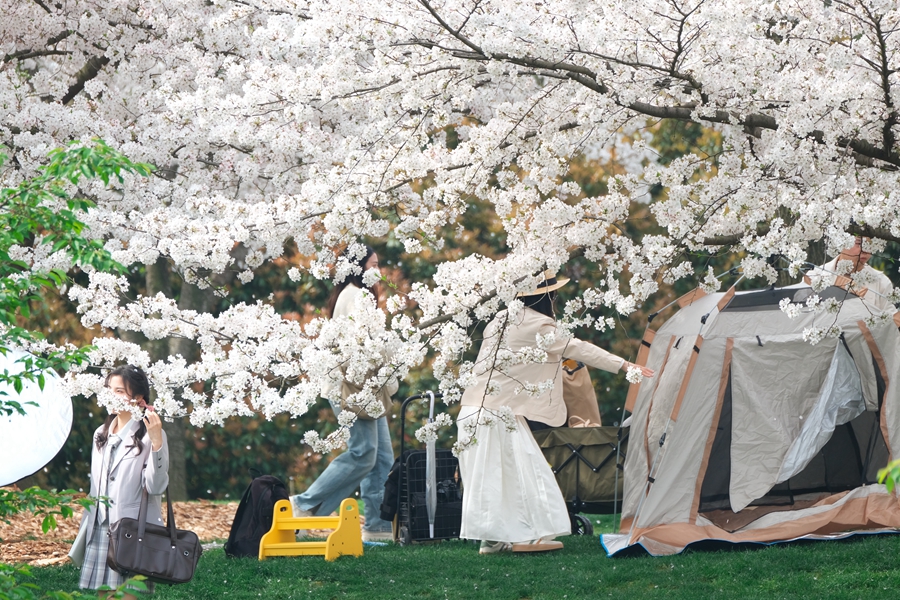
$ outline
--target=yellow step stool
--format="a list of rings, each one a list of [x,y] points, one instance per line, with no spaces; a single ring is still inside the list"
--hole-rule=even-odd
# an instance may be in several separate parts
[[[363,556],[363,548],[358,505],[355,499],[348,498],[342,501],[337,517],[294,517],[290,500],[279,500],[274,507],[273,522],[269,531],[262,537],[259,547],[259,561],[265,560],[266,557],[280,556],[324,555],[326,561],[332,561],[342,555]],[[325,541],[299,542],[294,538],[297,529],[335,529]]]

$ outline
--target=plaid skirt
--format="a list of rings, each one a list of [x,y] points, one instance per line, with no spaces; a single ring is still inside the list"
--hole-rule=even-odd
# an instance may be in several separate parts
[[[93,526],[92,536],[85,549],[85,554],[79,584],[80,589],[96,590],[102,586],[108,586],[113,589],[117,588],[125,580],[121,575],[107,566],[107,561],[109,541],[108,534],[109,526],[107,521],[101,524],[96,519]],[[150,582],[145,582],[149,592],[153,592],[154,584]],[[137,590],[129,590],[133,595],[139,593]]]

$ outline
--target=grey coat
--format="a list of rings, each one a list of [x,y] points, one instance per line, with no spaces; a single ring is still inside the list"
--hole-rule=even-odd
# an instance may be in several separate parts
[[[163,443],[158,451],[152,452],[148,433],[142,437],[143,449],[139,454],[133,440],[124,440],[118,450],[109,472],[108,493],[110,504],[108,508],[110,525],[125,517],[138,518],[143,488],[149,493],[147,523],[163,525],[161,510],[161,497],[168,485],[168,472],[169,458],[166,434],[162,431]],[[92,537],[97,505],[84,511],[78,535],[69,555],[78,566],[83,562],[84,550]],[[97,448],[96,439],[103,426],[95,431],[92,446],[91,479],[90,497],[98,498],[103,451]]]

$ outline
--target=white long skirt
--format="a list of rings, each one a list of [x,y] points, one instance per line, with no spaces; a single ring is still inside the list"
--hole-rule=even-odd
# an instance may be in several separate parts
[[[487,427],[479,425],[476,431],[477,444],[463,451],[458,459],[464,487],[460,538],[517,543],[571,534],[571,525],[563,497],[550,467],[530,431],[525,418],[520,416],[517,420],[517,431],[509,432],[502,423]],[[479,407],[463,406],[458,417],[458,428],[468,419],[476,419]]]

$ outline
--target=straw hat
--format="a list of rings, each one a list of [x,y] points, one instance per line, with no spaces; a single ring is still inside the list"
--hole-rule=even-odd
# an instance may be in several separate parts
[[[557,279],[555,271],[545,270],[541,276],[543,280],[538,285],[536,289],[530,291],[517,293],[517,297],[523,297],[539,295],[557,290],[567,283],[568,283],[570,279],[565,277]]]

